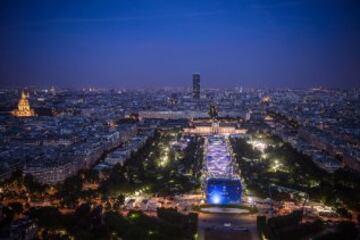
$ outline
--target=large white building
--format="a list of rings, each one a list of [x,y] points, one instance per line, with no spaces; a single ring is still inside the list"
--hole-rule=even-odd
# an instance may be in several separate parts
[[[184,132],[192,134],[204,134],[202,135],[215,134],[225,135],[236,134],[246,134],[247,130],[245,129],[239,128],[234,124],[222,124],[218,122],[206,122],[204,123],[196,124],[192,127],[184,129]]]

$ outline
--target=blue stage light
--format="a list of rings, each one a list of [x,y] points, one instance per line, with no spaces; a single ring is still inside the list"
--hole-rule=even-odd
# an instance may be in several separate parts
[[[207,184],[207,203],[212,204],[218,204],[222,205],[233,204],[239,204],[241,201],[241,184],[240,180],[236,179],[208,179]]]
[[[221,197],[220,196],[216,194],[217,195],[213,195],[211,201],[212,199],[212,203],[215,204],[220,204],[221,202]]]

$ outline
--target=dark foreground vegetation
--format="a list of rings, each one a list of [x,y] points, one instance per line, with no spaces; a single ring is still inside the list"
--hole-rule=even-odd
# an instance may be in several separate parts
[[[326,240],[333,240],[337,239],[346,240],[355,240],[359,236],[359,232],[356,226],[353,222],[346,221],[334,223],[327,223],[319,220],[312,222],[302,222],[302,211],[295,211],[290,214],[284,216],[280,216],[271,218],[266,221],[266,218],[263,216],[258,217],[257,224],[260,238],[262,239],[266,238],[272,240],[299,240],[303,239]]]
[[[30,209],[29,214],[32,219],[35,219],[40,229],[38,233],[37,239],[70,239],[74,238],[83,240],[112,239],[136,240],[149,239],[191,239],[196,232],[197,226],[197,218],[196,214],[183,215],[179,213],[174,209],[169,209],[159,208],[157,212],[158,217],[150,217],[145,215],[139,211],[130,211],[125,217],[113,211],[104,212],[101,206],[93,207],[88,204],[81,204],[73,214],[61,214],[58,209],[51,207],[36,208]]]

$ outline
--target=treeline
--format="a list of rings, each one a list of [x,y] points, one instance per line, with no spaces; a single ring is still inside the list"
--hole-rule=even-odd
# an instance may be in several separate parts
[[[358,230],[353,222],[349,222],[347,221],[336,223],[330,226],[323,222],[319,220],[312,222],[308,222],[302,223],[302,211],[295,211],[287,215],[275,217],[271,218],[266,221],[266,216],[259,216],[257,222],[260,239],[266,238],[272,240],[295,240],[308,239],[321,240],[330,239],[355,240],[359,234]],[[329,228],[327,227],[331,227],[332,231],[324,231]]]
[[[109,195],[113,192],[130,191],[138,188],[147,187],[147,192],[165,196],[188,192],[196,189],[199,185],[198,179],[200,175],[202,156],[202,151],[200,151],[202,144],[202,139],[197,137],[191,137],[187,147],[181,155],[180,159],[175,160],[175,153],[170,149],[167,166],[159,166],[158,163],[162,157],[161,147],[168,145],[170,140],[172,139],[168,133],[158,134],[157,133],[154,138],[146,143],[144,147],[130,157],[123,166],[117,165],[112,170],[107,179],[100,184],[100,189],[102,194]]]
[[[249,189],[259,196],[269,196],[270,189],[270,185],[274,184],[291,188],[300,191],[307,192],[311,199],[323,202],[334,207],[339,208],[344,204],[348,207],[354,210],[360,210],[360,177],[358,173],[346,168],[342,168],[331,174],[320,168],[313,162],[311,158],[299,152],[287,143],[278,144],[274,147],[268,147],[265,152],[267,156],[267,159],[255,161],[247,161],[243,158],[256,159],[261,159],[261,153],[255,149],[243,139],[231,139],[232,146],[241,170]],[[269,171],[272,159],[278,159],[283,163],[285,171]],[[274,197],[279,199],[277,200],[288,199],[288,194],[278,194],[272,190]]]
[[[36,208],[30,209],[29,214],[31,218],[36,220],[40,229],[37,239],[61,239],[65,240],[74,238],[78,240],[120,239],[129,240],[158,239],[191,239],[196,232],[197,228],[197,214],[184,215],[176,211],[176,209],[169,209],[159,208],[157,214],[159,218],[150,217],[145,215],[139,211],[130,211],[126,217],[123,216],[113,211],[104,212],[101,206],[97,206],[93,207],[88,204],[81,204],[73,214],[62,214],[57,208],[51,207]]]

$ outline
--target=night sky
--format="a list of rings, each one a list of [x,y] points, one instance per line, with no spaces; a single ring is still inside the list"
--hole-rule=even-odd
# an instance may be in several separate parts
[[[285,1],[273,0],[264,1],[244,0],[201,1],[169,0],[159,1],[155,0],[81,1],[35,1],[0,0],[0,87],[49,86],[82,88],[87,87],[117,88],[152,87],[191,87],[191,74],[198,71],[201,75],[201,84],[205,87],[227,88],[236,86],[253,87],[312,87],[316,86],[335,87],[360,87],[360,0],[289,0]]]

